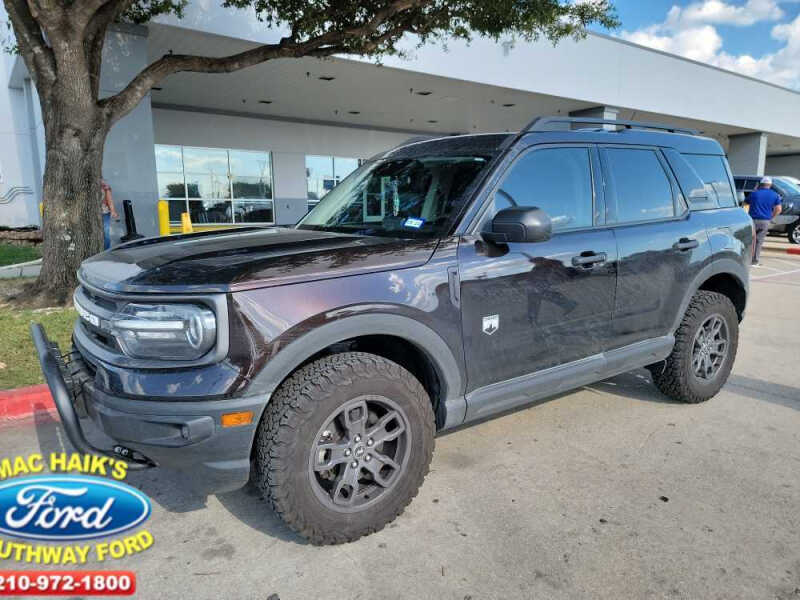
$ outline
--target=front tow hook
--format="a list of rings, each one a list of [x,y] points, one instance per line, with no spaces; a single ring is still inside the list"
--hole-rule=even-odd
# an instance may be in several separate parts
[[[31,323],[30,330],[44,377],[50,390],[63,427],[72,445],[81,453],[109,457],[118,460],[122,459],[126,461],[130,470],[140,470],[157,466],[154,462],[140,453],[120,445],[115,446],[113,450],[106,450],[95,447],[88,442],[83,433],[78,416],[73,405],[73,396],[66,384],[62,368],[63,361],[57,345],[49,340],[42,326],[37,323]]]

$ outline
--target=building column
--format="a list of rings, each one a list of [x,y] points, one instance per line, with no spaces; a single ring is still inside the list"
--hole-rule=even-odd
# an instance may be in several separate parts
[[[800,179],[800,154],[791,154],[789,155],[775,155],[767,157],[765,170],[767,175],[778,176],[791,176]]]
[[[593,118],[609,120],[617,120],[620,110],[619,108],[607,106],[599,106],[570,112],[569,117]],[[605,129],[614,130],[614,125],[604,125],[603,128]],[[578,128],[582,127],[579,123]]]
[[[729,144],[728,157],[731,169],[734,175],[755,175],[762,176],[765,172],[766,157],[768,138],[768,134],[761,132],[729,136]]]
[[[112,188],[114,202],[120,217],[120,223],[112,223],[112,243],[116,244],[126,232],[122,200],[131,199],[138,232],[146,236],[158,235],[157,211],[158,191],[155,162],[153,121],[150,94],[139,103],[135,109],[112,127],[106,140],[103,163],[103,177]],[[109,30],[103,52],[103,60],[100,85],[100,97],[106,97],[121,91],[139,71],[147,66],[147,29],[140,26],[116,24]]]

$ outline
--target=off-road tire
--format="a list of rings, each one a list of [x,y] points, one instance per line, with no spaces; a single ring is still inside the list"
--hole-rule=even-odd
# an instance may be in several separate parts
[[[792,244],[800,244],[800,220],[793,222],[788,228],[787,231],[787,235],[788,241]]]
[[[649,366],[653,381],[661,392],[672,399],[688,403],[700,403],[708,400],[717,394],[727,380],[734,362],[738,345],[738,316],[735,308],[729,298],[719,293],[700,290],[693,297],[676,332],[674,349],[666,360]],[[693,374],[691,364],[695,333],[707,318],[714,314],[720,314],[726,322],[729,339],[728,352],[714,379],[708,382],[703,381]]]
[[[330,355],[303,366],[282,383],[271,398],[256,433],[254,468],[259,471],[252,479],[273,509],[290,528],[316,545],[337,544],[353,541],[365,535],[378,531],[399,516],[414,497],[428,472],[434,446],[435,421],[430,399],[420,382],[403,367],[380,356],[357,352]],[[315,494],[308,468],[310,452],[318,431],[330,413],[358,396],[374,394],[390,398],[402,408],[408,421],[412,443],[406,469],[391,489],[387,490],[377,502],[356,513],[343,514],[326,507]]]

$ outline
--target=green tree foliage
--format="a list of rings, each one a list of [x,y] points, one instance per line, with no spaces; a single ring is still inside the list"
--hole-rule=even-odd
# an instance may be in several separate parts
[[[228,56],[214,56],[167,54],[140,71],[117,95],[99,98],[99,81],[103,47],[108,29],[114,22],[145,24],[156,16],[170,14],[181,17],[190,0],[3,0],[13,34],[4,47],[21,55],[38,90],[45,133],[46,160],[44,178],[44,264],[37,285],[41,293],[52,298],[67,298],[76,282],[75,273],[82,260],[101,249],[102,237],[99,213],[96,209],[104,143],[109,129],[138,105],[153,87],[172,74],[184,71],[211,73],[232,72],[276,58],[325,57],[336,54],[377,57],[401,53],[399,41],[407,35],[418,44],[445,43],[450,39],[470,40],[475,35],[498,40],[502,35],[524,40],[546,38],[554,42],[566,36],[581,37],[592,23],[611,28],[619,26],[610,0],[222,0],[223,6],[252,10],[265,27],[283,32],[280,40]]]

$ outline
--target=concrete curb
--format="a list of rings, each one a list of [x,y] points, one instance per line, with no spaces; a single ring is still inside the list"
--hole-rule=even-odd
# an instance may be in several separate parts
[[[779,255],[783,255],[787,254],[792,255],[796,255],[800,256],[800,246],[796,247],[782,248],[770,248],[766,247],[762,248],[762,253],[766,253]]]
[[[41,269],[41,265],[42,259],[40,258],[35,260],[17,264],[0,267],[0,278],[5,279],[21,277],[29,277],[38,276]]]
[[[57,418],[58,414],[47,385],[44,384],[0,392],[0,426],[11,424],[31,418],[37,413],[46,412],[51,416]]]

